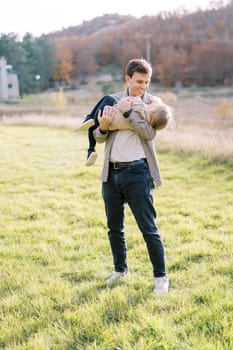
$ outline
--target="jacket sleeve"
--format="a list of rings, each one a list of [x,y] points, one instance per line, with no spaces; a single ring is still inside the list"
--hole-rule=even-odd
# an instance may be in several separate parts
[[[137,113],[133,111],[127,119],[127,120],[132,127],[133,129],[139,136],[147,141],[153,140],[156,135],[156,130],[145,120],[140,117]]]

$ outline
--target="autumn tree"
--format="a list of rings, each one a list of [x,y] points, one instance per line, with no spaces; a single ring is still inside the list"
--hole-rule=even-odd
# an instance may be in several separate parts
[[[76,38],[75,40],[75,44],[73,48],[73,67],[72,74],[73,78],[80,78],[81,80],[85,80],[86,76],[93,75],[97,72],[98,68],[94,54],[92,46],[87,40],[86,38]]]
[[[56,59],[56,64],[55,62],[53,66],[54,68],[53,79],[54,81],[58,81],[61,83],[65,82],[68,83],[71,81],[71,75],[73,68],[72,64],[73,58],[73,40],[68,40],[64,37],[65,38],[59,38],[59,39],[55,41],[56,51],[55,55]]]

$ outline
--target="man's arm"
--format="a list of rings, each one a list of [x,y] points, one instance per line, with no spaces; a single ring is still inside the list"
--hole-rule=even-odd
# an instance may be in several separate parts
[[[128,118],[127,118],[129,123],[132,127],[135,132],[142,138],[148,141],[153,140],[156,135],[156,130],[145,120],[138,116],[137,112],[132,111],[132,112]]]
[[[148,141],[153,139],[154,138],[156,134],[156,130],[144,119],[142,119],[138,113],[132,109],[132,99],[128,98],[125,99],[118,102],[118,108],[125,117],[127,121],[134,131],[142,138]],[[124,113],[128,111],[131,113]]]

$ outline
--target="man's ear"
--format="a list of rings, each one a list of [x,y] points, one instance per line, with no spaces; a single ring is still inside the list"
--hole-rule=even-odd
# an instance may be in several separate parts
[[[125,82],[128,83],[130,79],[129,75],[125,75]]]

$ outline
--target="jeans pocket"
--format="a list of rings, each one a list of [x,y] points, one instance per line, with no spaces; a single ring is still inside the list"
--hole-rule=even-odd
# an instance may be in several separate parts
[[[142,174],[147,172],[148,171],[149,171],[148,165],[145,163],[141,163],[143,164],[136,164],[131,166],[130,169],[131,173],[138,174]]]

